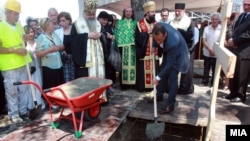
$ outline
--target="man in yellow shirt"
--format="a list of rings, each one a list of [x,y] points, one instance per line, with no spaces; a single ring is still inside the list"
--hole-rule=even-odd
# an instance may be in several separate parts
[[[25,66],[26,62],[25,58],[27,53],[27,49],[23,48],[22,41],[22,36],[23,30],[22,26],[18,23],[19,15],[21,10],[21,6],[19,2],[15,0],[7,0],[4,6],[5,10],[5,14],[6,20],[1,22],[0,23],[0,31],[1,29],[0,36],[0,70],[3,76],[4,80],[5,93],[7,102],[8,110],[8,114],[10,118],[13,123],[19,123],[23,122],[22,117],[28,114],[27,108],[28,96],[28,90],[29,90],[27,85],[14,86],[12,82],[18,82],[28,80],[28,75]]]

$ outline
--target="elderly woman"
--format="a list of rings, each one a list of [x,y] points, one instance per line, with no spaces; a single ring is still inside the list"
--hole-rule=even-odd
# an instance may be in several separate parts
[[[43,81],[43,89],[47,89],[48,88],[57,86],[64,83],[63,67],[61,59],[60,52],[64,50],[64,46],[62,42],[58,36],[54,33],[54,25],[52,21],[48,18],[42,18],[40,22],[40,26],[44,32],[45,33],[40,34],[36,40],[37,44],[36,52],[36,56],[41,58],[41,62]]]
[[[58,16],[58,21],[59,25],[63,28],[63,43],[65,47],[65,49],[63,53],[66,54],[65,57],[66,55],[63,66],[65,82],[66,82],[70,81],[74,79],[74,64],[72,58],[72,54],[70,42],[71,40],[70,35],[72,24],[72,20],[71,15],[67,12],[60,12]]]

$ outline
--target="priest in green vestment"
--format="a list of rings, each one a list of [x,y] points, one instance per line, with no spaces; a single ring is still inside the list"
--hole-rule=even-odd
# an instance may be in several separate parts
[[[116,26],[115,33],[116,42],[120,52],[122,56],[122,69],[120,73],[119,80],[120,78],[120,86],[121,90],[125,90],[134,87],[136,79],[136,60],[135,41],[135,30],[137,23],[137,22],[134,18],[134,13],[132,8],[128,7],[123,10],[123,15],[122,19],[118,21]]]

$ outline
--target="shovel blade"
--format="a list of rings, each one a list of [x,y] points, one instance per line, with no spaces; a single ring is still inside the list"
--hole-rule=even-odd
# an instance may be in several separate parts
[[[164,132],[165,130],[165,123],[150,123],[152,124],[147,124],[146,130],[146,134],[148,138],[153,139],[160,137]]]
[[[34,119],[38,116],[41,111],[41,105],[37,105],[39,106],[35,106],[35,109],[34,107],[31,111],[30,109],[29,115],[29,119],[33,120]]]

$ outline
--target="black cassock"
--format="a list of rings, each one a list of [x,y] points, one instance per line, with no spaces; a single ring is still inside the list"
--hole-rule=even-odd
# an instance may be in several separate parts
[[[88,33],[83,33],[79,34],[76,29],[75,24],[72,25],[71,34],[71,40],[70,45],[71,43],[72,58],[75,65],[75,78],[84,77],[84,76],[88,76],[88,68],[85,67],[86,63],[87,49]],[[102,44],[103,49],[104,57],[107,58],[107,53],[106,42],[105,35],[102,34],[100,38],[100,40]]]
[[[139,60],[145,57],[146,53],[147,45],[149,37],[149,34],[146,32],[140,32],[138,27],[137,25],[135,33],[135,37],[136,55],[136,82],[135,86],[137,90],[141,92],[145,91],[149,91],[153,90],[153,86],[152,88],[146,88],[145,85],[145,74],[144,76],[145,71],[144,66],[145,68],[144,61],[145,60]],[[156,75],[159,71],[159,60],[156,60],[155,63],[155,69]],[[158,48],[158,55],[162,54],[162,49],[160,48]],[[154,46],[155,48],[154,44],[153,42],[153,48]]]

